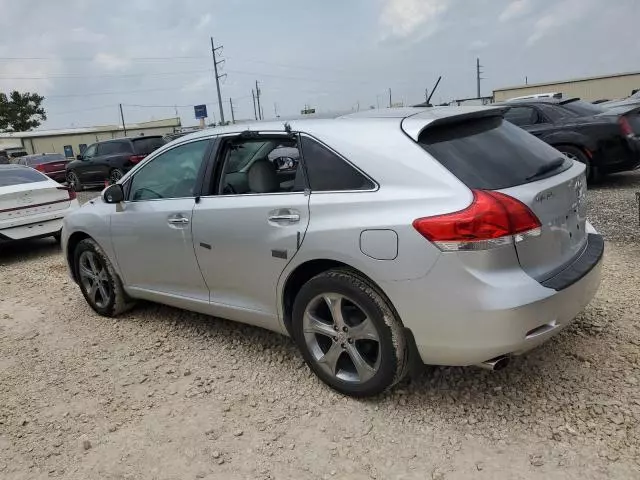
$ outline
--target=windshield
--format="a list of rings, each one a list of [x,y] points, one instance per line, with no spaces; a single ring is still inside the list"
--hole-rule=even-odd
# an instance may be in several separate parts
[[[591,116],[600,114],[606,111],[603,107],[582,101],[582,100],[569,101],[571,102],[561,104],[562,107],[568,110],[581,116]]]

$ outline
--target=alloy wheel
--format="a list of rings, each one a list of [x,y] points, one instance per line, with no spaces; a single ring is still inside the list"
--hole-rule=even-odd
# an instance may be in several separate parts
[[[70,171],[67,175],[67,182],[71,189],[75,191],[77,190],[77,186],[79,182],[77,177],[75,173]]]
[[[123,177],[123,173],[119,170],[117,168],[110,173],[110,179],[111,183],[116,183]]]
[[[359,305],[344,295],[333,293],[327,293],[315,297],[306,307],[303,318],[303,328],[305,343],[315,363],[328,374],[342,381],[359,384],[370,380],[380,368],[381,359],[380,336],[373,322]]]
[[[81,284],[88,298],[99,308],[103,308],[107,306],[113,294],[112,288],[108,273],[106,268],[95,253],[91,251],[83,251],[79,258],[79,273]]]

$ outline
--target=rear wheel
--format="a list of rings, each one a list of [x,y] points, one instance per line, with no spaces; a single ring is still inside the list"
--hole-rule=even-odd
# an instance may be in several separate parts
[[[569,158],[575,161],[585,164],[586,168],[585,172],[587,180],[591,182],[597,180],[596,176],[596,172],[594,168],[592,168],[591,162],[588,156],[579,148],[574,146],[568,145],[563,145],[556,147],[559,151]]]
[[[122,170],[116,168],[110,171],[109,180],[111,184],[115,184],[116,183],[122,178],[124,174]]]
[[[405,374],[408,358],[407,345],[401,324],[385,296],[366,280],[349,270],[330,270],[311,279],[302,287],[295,300],[293,308],[293,335],[307,364],[322,381],[343,394],[358,397],[375,395],[389,388],[401,380]]]
[[[107,256],[101,248],[93,239],[88,238],[79,242],[74,253],[74,266],[79,285],[83,295],[91,308],[101,315],[109,317],[114,317],[129,309],[133,304],[126,296],[120,280]]]
[[[68,186],[73,190],[77,192],[78,192],[83,190],[83,186],[80,180],[75,171],[69,171],[67,174],[66,178]]]

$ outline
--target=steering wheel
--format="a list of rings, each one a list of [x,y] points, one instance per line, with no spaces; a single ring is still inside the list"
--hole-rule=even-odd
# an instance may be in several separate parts
[[[163,195],[162,195],[155,191],[151,189],[146,187],[142,187],[142,188],[137,189],[134,196],[134,199],[139,200],[140,200],[142,196],[142,192],[148,192],[156,198],[159,199],[164,198]]]

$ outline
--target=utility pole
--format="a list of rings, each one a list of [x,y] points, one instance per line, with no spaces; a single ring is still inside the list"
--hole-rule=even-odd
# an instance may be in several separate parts
[[[429,93],[428,88],[425,88],[425,100],[428,104],[429,98]]]
[[[254,90],[252,88],[252,94],[253,104],[254,114],[255,120],[258,120],[256,104],[256,99]]]
[[[390,87],[389,89],[389,108],[393,107],[392,106],[392,91]]]
[[[230,109],[232,118],[232,123],[235,124],[235,120],[234,109],[232,101],[232,98],[230,98],[229,101],[230,105]]]
[[[525,79],[525,85],[528,85],[528,76],[526,76]]]
[[[218,65],[223,63],[225,60],[217,61],[216,58],[216,51],[221,50],[224,46],[215,47],[212,36],[211,41],[212,54],[214,66],[215,79],[216,83],[218,100],[219,107],[221,120],[221,124],[225,124],[224,116],[219,79],[226,76],[226,74],[220,75],[218,73]]]
[[[125,138],[127,136],[127,132],[125,122],[123,113],[123,109],[122,104],[119,104],[120,113],[121,117],[124,134]]]
[[[477,58],[477,63],[476,67],[477,71],[477,98],[481,98],[481,78],[482,80],[481,74],[482,72],[479,58]]]
[[[263,120],[263,115],[260,102],[260,98],[261,92],[258,83],[257,79],[256,81],[256,92],[257,108],[260,121],[261,120]]]
[[[274,113],[276,118],[279,118],[278,109],[277,103],[274,102]]]

